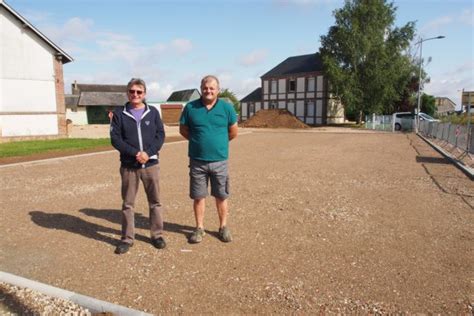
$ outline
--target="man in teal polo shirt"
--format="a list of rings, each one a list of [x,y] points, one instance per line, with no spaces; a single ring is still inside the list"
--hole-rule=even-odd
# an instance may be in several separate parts
[[[180,134],[189,140],[188,153],[190,160],[190,197],[194,200],[193,207],[196,223],[196,228],[189,238],[189,243],[197,243],[201,242],[205,234],[203,221],[205,209],[205,199],[208,194],[208,184],[210,179],[211,189],[211,195],[215,197],[216,205],[220,223],[218,235],[223,242],[229,242],[233,239],[227,224],[229,188],[228,163],[229,141],[238,136],[237,116],[232,105],[218,98],[219,90],[219,82],[216,76],[207,75],[201,81],[201,98],[188,103],[183,110],[180,120]]]

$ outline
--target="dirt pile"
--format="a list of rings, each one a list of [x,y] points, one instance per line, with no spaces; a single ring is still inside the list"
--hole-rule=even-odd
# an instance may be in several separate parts
[[[266,110],[260,110],[253,116],[249,119],[241,123],[240,126],[245,127],[268,128],[290,128],[294,129],[305,128],[311,128],[301,121],[290,112],[288,110],[280,109],[268,109]]]

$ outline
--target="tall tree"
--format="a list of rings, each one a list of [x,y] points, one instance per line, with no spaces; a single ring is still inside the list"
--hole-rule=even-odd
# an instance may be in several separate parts
[[[240,104],[234,92],[233,92],[227,88],[222,90],[221,91],[218,96],[219,97],[224,98],[228,98],[232,103],[236,112],[239,113],[240,105]]]
[[[420,111],[425,113],[431,116],[435,116],[437,110],[436,101],[434,96],[423,93],[421,96],[420,105]]]
[[[390,113],[394,111],[395,102],[401,98],[403,92],[413,75],[412,61],[406,53],[414,34],[415,25],[412,21],[399,28],[394,26],[396,8],[393,3],[389,3],[385,0],[346,0],[343,7],[334,11],[335,25],[330,28],[328,34],[321,37],[321,53],[325,72],[331,84],[331,92],[340,98],[347,110],[357,114],[357,122],[362,119],[363,114],[373,113]]]

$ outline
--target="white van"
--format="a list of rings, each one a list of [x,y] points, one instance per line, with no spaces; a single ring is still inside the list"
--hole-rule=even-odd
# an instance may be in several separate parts
[[[415,119],[415,114],[414,114],[410,112],[397,112],[393,114],[392,123],[393,121],[393,129],[397,131],[404,130],[410,130],[414,129]],[[420,111],[419,116],[420,121],[436,122],[440,120],[438,120],[425,113],[421,112]]]
[[[414,119],[415,115],[413,113],[409,112],[397,112],[393,114],[392,123],[393,121],[393,129],[397,131],[404,130],[410,130],[414,128],[414,123],[415,123]]]

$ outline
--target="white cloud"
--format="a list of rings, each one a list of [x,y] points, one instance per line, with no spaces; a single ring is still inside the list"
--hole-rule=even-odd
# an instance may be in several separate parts
[[[22,14],[28,21],[34,25],[34,24],[43,22],[49,19],[51,19],[51,14],[48,12],[34,11],[30,10],[26,10],[24,14]]]
[[[186,74],[182,74],[179,81],[177,86],[182,88],[183,89],[195,89],[193,88],[199,89],[201,79],[205,74],[188,73]]]
[[[43,33],[50,38],[59,45],[69,42],[77,42],[82,41],[89,40],[95,36],[92,30],[94,24],[93,20],[89,19],[82,19],[78,17],[73,17],[65,22],[63,26],[59,27],[54,25],[44,25],[40,28]]]
[[[76,62],[84,62],[102,64],[100,66],[116,64],[122,69],[126,69],[130,72],[138,73],[143,72],[151,75],[156,72],[156,63],[160,62],[165,58],[175,58],[178,56],[185,56],[191,52],[193,48],[193,44],[191,40],[183,38],[179,38],[173,39],[168,42],[158,42],[142,44],[135,39],[132,35],[125,33],[117,33],[108,31],[100,30],[96,28],[93,20],[75,17],[68,20],[62,25],[57,25],[53,23],[42,25],[40,29],[54,42],[74,58]]]
[[[256,89],[260,87],[261,87],[261,82],[260,78],[248,78],[240,80],[239,87],[239,89],[235,92],[238,97],[239,100],[243,98]]]
[[[264,61],[268,54],[267,50],[263,49],[258,49],[246,54],[239,57],[238,63],[242,66],[253,66],[258,64]]]
[[[165,101],[171,94],[174,90],[174,88],[171,84],[167,84],[163,85],[156,81],[153,81],[147,84],[147,99],[151,101]]]
[[[420,35],[429,35],[438,32],[443,31],[443,28],[447,27],[448,25],[460,23],[470,26],[474,26],[474,18],[472,9],[464,9],[462,12],[454,14],[443,16],[430,21],[421,27],[419,31]]]
[[[465,11],[464,9],[461,15],[460,21],[468,25],[473,26],[474,26],[474,11],[471,9],[466,9]]]
[[[420,29],[420,33],[422,33],[422,34],[440,30],[442,27],[452,23],[453,21],[453,17],[449,16],[443,16],[445,17],[440,17],[427,23]]]
[[[187,53],[192,50],[193,46],[191,41],[187,39],[175,39],[171,42],[170,47],[175,50],[180,54],[184,54]]]
[[[232,72],[227,72],[229,73],[224,73],[218,74],[219,79],[221,83],[221,88],[227,88],[233,92],[239,100],[241,99],[257,88],[260,87],[261,83],[259,78],[236,78]]]
[[[450,71],[439,74],[432,75],[430,84],[426,84],[425,91],[427,93],[439,97],[447,97],[456,103],[458,110],[461,106],[461,93],[462,89],[474,91],[474,79],[472,75],[474,68],[474,61],[470,61],[462,64]]]

